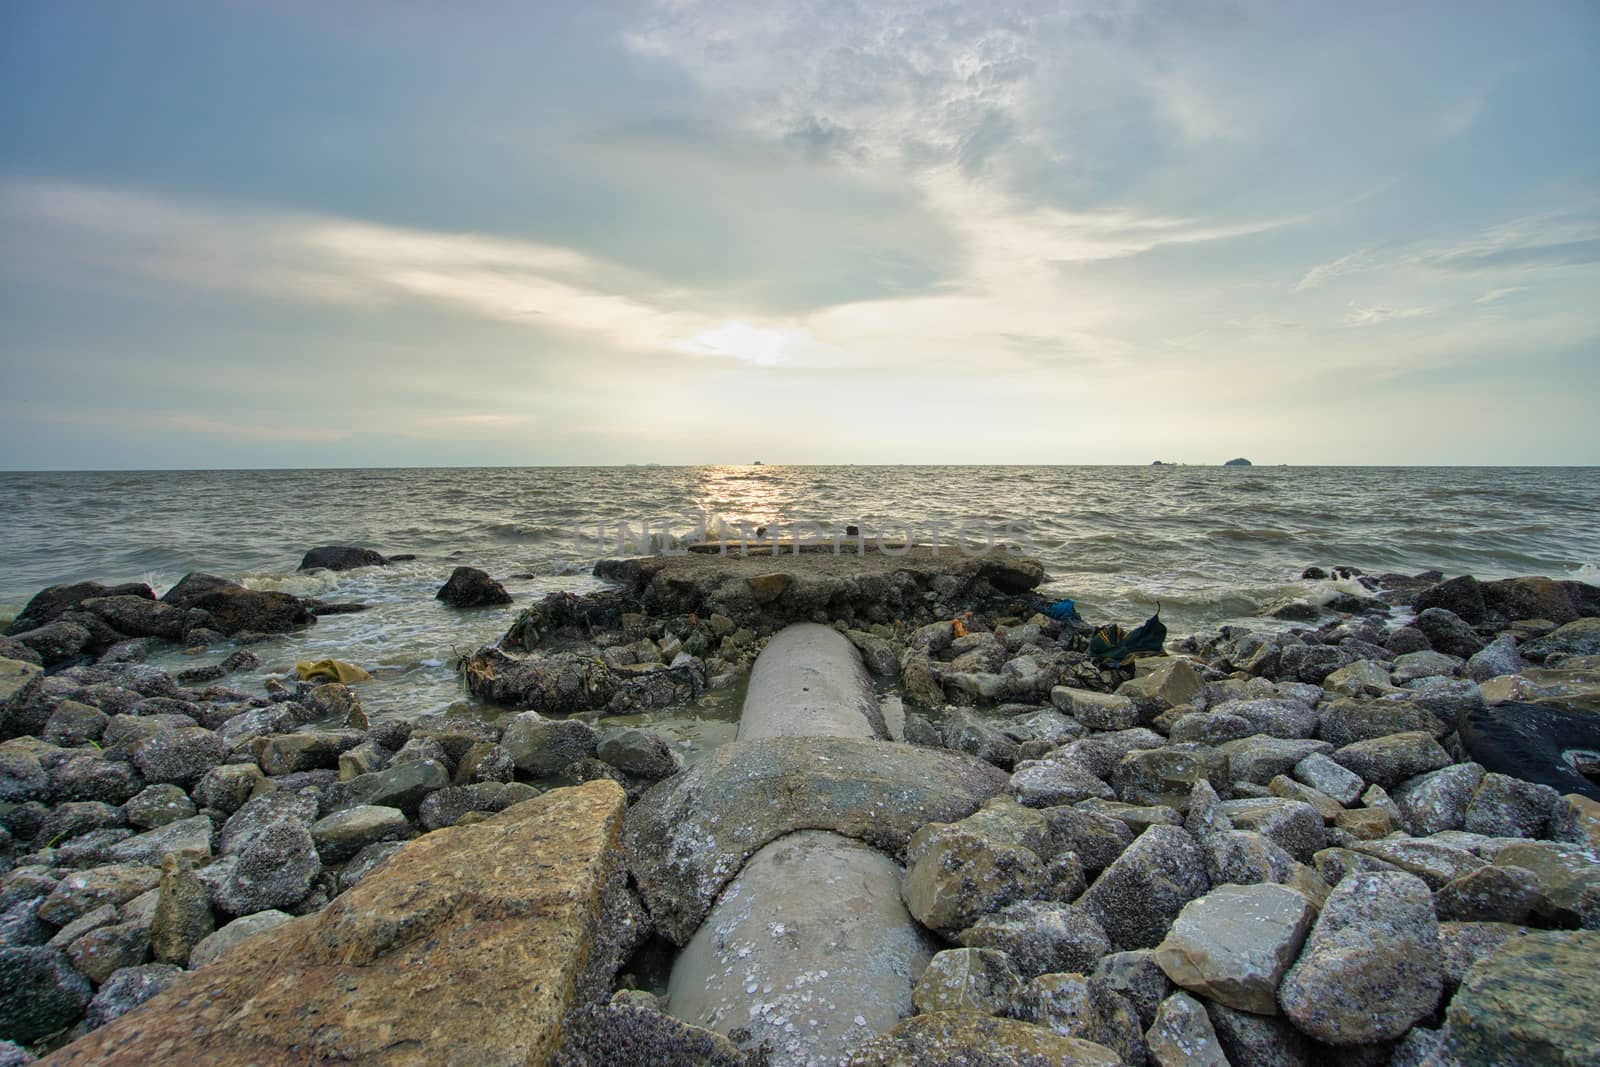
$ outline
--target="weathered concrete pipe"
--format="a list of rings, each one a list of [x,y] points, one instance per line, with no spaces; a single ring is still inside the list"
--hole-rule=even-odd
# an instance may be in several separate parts
[[[771,1067],[840,1063],[865,1038],[888,1030],[912,1011],[911,988],[938,946],[906,910],[899,895],[903,871],[890,857],[859,841],[830,831],[804,830],[773,840],[750,857],[679,955],[669,981],[669,1011],[678,1018],[732,1036],[745,1048],[767,1043]],[[837,631],[815,624],[795,624],[776,635],[755,663],[738,733],[740,741],[781,736],[804,736],[879,739],[887,736],[869,677],[856,649]],[[897,746],[885,743],[884,757],[892,760]]]
[[[772,637],[752,668],[737,735],[738,740],[785,736],[803,736],[887,739],[889,735],[875,696],[871,678],[857,649],[840,632],[817,623],[792,624]]]

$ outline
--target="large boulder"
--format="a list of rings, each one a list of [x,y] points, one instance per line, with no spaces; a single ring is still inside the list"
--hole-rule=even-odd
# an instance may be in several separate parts
[[[133,583],[109,587],[94,581],[49,586],[35,594],[3,632],[7,635],[16,635],[50,623],[63,614],[76,610],[86,599],[119,596],[136,596],[142,599],[154,600],[154,593],[147,584]]]
[[[999,1016],[1022,988],[1022,980],[1008,956],[1003,952],[980,948],[959,948],[941,951],[933,955],[922,975],[917,979],[913,992],[913,1002],[919,1012],[948,1011],[975,1011]]]
[[[1473,629],[1470,623],[1453,612],[1443,608],[1433,607],[1423,611],[1418,615],[1415,624],[1426,636],[1435,651],[1467,659],[1482,649],[1486,643]]]
[[[183,609],[198,609],[210,615],[208,626],[227,635],[248,631],[263,633],[283,633],[314,623],[315,618],[308,601],[283,592],[250,590],[236,583],[211,575],[192,573],[187,575],[161,598],[164,602]]]
[[[1110,942],[1098,923],[1083,909],[1076,905],[1024,899],[987,915],[956,935],[955,939],[964,946],[1002,951],[1013,961],[1024,979],[1050,973],[1091,973],[1101,957],[1111,953]]]
[[[448,580],[436,593],[436,598],[452,608],[467,608],[485,606],[498,606],[512,603],[512,598],[502,585],[482,569],[462,566],[454,569]]]
[[[1419,593],[1412,607],[1419,613],[1431,608],[1440,608],[1450,611],[1470,624],[1476,625],[1485,621],[1487,611],[1482,589],[1476,579],[1467,574],[1435,585]]]
[[[0,1034],[11,1040],[30,1043],[73,1023],[89,1004],[93,992],[89,980],[73,968],[66,955],[59,948],[41,947],[0,947]]]
[[[1470,968],[1446,1011],[1444,1049],[1460,1063],[1578,1064],[1600,1062],[1600,987],[1594,980],[1595,961],[1600,958],[1600,931],[1544,931],[1505,940],[1499,948]]]
[[[1102,926],[1116,949],[1124,950],[1155,947],[1185,904],[1209,889],[1205,851],[1195,837],[1179,827],[1155,825],[1148,828],[1104,871],[1078,902]]]
[[[158,1062],[300,1063],[306,1061],[544,1063],[554,1055],[562,1038],[562,1018],[609,987],[608,910],[602,905],[619,883],[618,842],[624,808],[623,791],[612,782],[597,781],[543,795],[475,825],[437,831],[413,843],[319,913],[283,924],[219,958],[136,1010],[57,1052],[53,1064],[141,1065]]]
[[[964,818],[1005,787],[1005,773],[971,756],[908,745],[855,739],[784,737],[726,744],[689,769],[652,787],[629,811],[624,839],[630,869],[661,932],[680,945],[692,935],[722,888],[758,848],[797,829],[825,829],[862,840],[894,856],[902,855],[912,834],[927,822],[952,822]]]
[[[1435,1009],[1442,989],[1443,969],[1438,927],[1428,886],[1413,874],[1397,873],[1353,874],[1342,879],[1326,902],[1301,955],[1279,986],[1278,1000],[1284,1012],[1299,1029],[1315,1039],[1332,1045],[1359,1045],[1396,1038]]]
[[[1315,916],[1315,909],[1305,896],[1293,889],[1268,882],[1249,885],[1224,885],[1186,905],[1154,954],[1154,960],[1176,985],[1231,1007],[1265,1015],[1277,1014],[1276,994],[1279,983],[1297,957]]]
[[[297,570],[303,571],[315,569],[342,571],[371,566],[385,566],[390,562],[387,558],[373,550],[350,546],[321,546],[308,551],[303,558]]]
[[[1600,654],[1600,618],[1582,618],[1565,624],[1549,634],[1531,642],[1523,649],[1524,655],[1541,663],[1552,656],[1591,656]]]

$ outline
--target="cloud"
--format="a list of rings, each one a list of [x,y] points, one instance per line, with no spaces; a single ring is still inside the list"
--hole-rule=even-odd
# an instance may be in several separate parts
[[[1575,212],[1526,216],[1483,229],[1469,237],[1452,241],[1405,240],[1366,247],[1310,269],[1295,286],[1296,291],[1312,290],[1340,278],[1377,271],[1405,268],[1428,273],[1448,275],[1494,272],[1517,274],[1557,269],[1600,265],[1600,216]]]
[[[1379,305],[1360,306],[1352,302],[1344,317],[1344,325],[1351,327],[1366,327],[1379,325],[1397,319],[1408,319],[1428,316],[1435,313],[1435,309],[1430,307],[1409,307],[1395,308]]]
[[[1493,289],[1473,300],[1474,305],[1487,305],[1497,303],[1518,294],[1531,291],[1533,287],[1527,286],[1513,286]]]

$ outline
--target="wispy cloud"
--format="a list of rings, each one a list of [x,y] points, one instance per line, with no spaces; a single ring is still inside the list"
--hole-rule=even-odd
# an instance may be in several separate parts
[[[1519,294],[1532,291],[1532,286],[1512,286],[1494,289],[1487,292],[1473,300],[1474,305],[1488,305],[1497,303]]]
[[[1380,325],[1393,320],[1419,318],[1434,314],[1436,309],[1424,306],[1395,308],[1381,305],[1357,305],[1353,301],[1347,310],[1343,320],[1345,325],[1351,327],[1367,327]]]
[[[1459,274],[1492,272],[1523,273],[1575,267],[1600,266],[1600,216],[1590,214],[1556,213],[1521,217],[1455,240],[1392,242],[1363,248],[1308,270],[1294,288],[1298,291],[1315,289],[1340,278],[1382,270],[1405,268],[1437,274]]]

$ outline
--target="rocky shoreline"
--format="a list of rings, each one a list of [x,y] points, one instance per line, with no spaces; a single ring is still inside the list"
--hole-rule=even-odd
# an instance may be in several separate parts
[[[1108,666],[1087,657],[1078,626],[1051,617],[1038,563],[1002,552],[731,555],[707,551],[600,563],[610,592],[548,597],[518,613],[501,642],[461,657],[463,685],[503,714],[466,704],[448,714],[373,721],[354,686],[283,679],[252,695],[223,683],[251,659],[250,636],[306,626],[335,606],[193,574],[158,600],[148,586],[59,586],[38,593],[0,639],[0,1036],[0,1065],[63,1047],[59,1062],[98,1062],[216,1024],[230,987],[297,976],[253,1020],[234,1051],[262,1061],[399,1055],[418,1041],[484,1062],[789,1063],[769,1040],[673,1018],[644,960],[688,942],[723,888],[761,846],[799,831],[825,830],[867,843],[904,869],[903,902],[936,947],[899,1025],[862,1041],[853,1063],[1056,1063],[1596,1063],[1596,997],[1585,981],[1600,938],[1600,787],[1580,754],[1600,721],[1600,588],[1571,582],[1345,574],[1368,594],[1280,607],[1273,629],[1226,629],[1168,640],[1167,655]],[[773,636],[795,623],[822,623],[845,635],[879,689],[871,737],[861,741],[743,742],[688,765],[665,736],[605,718],[670,707],[737,684]],[[426,1033],[408,1031],[401,1005],[430,995],[417,967],[459,986],[491,974],[541,973],[558,993],[535,1005],[507,991],[490,1012],[442,1008]],[[498,840],[512,840],[577,907],[557,913],[496,859]],[[162,641],[218,649],[222,662],[173,676],[141,662]],[[447,602],[500,603],[487,575],[453,575]],[[920,800],[903,785],[862,790],[832,783],[901,781],[931,783]],[[749,782],[779,783],[751,823]],[[509,1011],[530,1020],[514,1034],[489,1019]]]

